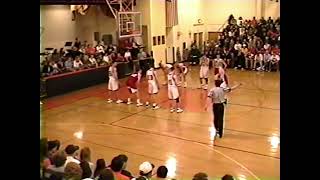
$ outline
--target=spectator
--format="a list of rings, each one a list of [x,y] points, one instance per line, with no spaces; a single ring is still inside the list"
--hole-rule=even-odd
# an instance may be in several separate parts
[[[110,64],[112,62],[108,54],[106,53],[103,57],[103,62],[107,63],[105,64]]]
[[[61,59],[63,58],[59,59],[57,63],[58,69],[60,69],[60,72],[65,72],[66,68],[65,70],[63,59]]]
[[[89,59],[90,65],[88,66],[93,67],[95,66],[96,68],[98,65],[98,64],[95,58],[94,59],[94,55],[91,55]]]
[[[271,50],[270,49],[270,43],[269,45],[268,40],[264,45],[264,47],[265,51]]]
[[[117,53],[117,54],[116,58],[117,56],[116,61],[119,62],[125,62],[126,61],[124,57],[119,53]]]
[[[96,48],[97,53],[102,54],[104,54],[105,53],[104,48],[105,47],[101,44],[99,44]]]
[[[81,69],[82,65],[83,67],[83,62],[81,61],[79,56],[77,56],[73,62],[73,68],[77,70]]]
[[[68,162],[66,165],[65,169],[64,173],[65,171],[65,180],[81,180],[82,174],[83,173],[81,168],[79,164],[74,162]]]
[[[48,143],[47,138],[44,138],[40,139],[40,166],[42,171],[42,168],[46,169],[46,168],[50,166],[51,163],[49,158],[48,155]],[[42,176],[42,173],[41,174]]]
[[[248,53],[248,55],[246,59],[246,67],[245,65],[246,69],[251,70],[253,69],[253,65],[255,56],[253,53]]]
[[[147,58],[147,55],[145,51],[142,50],[144,49],[140,49],[140,51],[138,55],[138,59],[141,60]]]
[[[259,53],[255,55],[253,69],[255,70],[259,70],[257,71],[263,70],[263,55],[260,51]],[[259,63],[259,67],[257,69],[257,63]]]
[[[71,56],[74,60],[74,58],[81,55],[81,53],[79,52],[77,47],[72,47],[72,50],[69,50],[67,54],[67,56]]]
[[[79,146],[77,146],[70,144],[72,145],[68,145],[65,149],[66,155],[67,155],[67,159],[66,164],[70,162],[74,162],[75,163],[80,164],[80,162],[77,158],[78,154]]]
[[[50,74],[52,75],[59,74],[60,73],[60,69],[58,67],[57,63],[53,61],[52,61],[49,63],[50,65],[53,69],[52,73]]]
[[[116,50],[114,49],[112,44],[110,44],[107,48],[107,52],[109,55]]]
[[[114,176],[112,171],[109,169],[104,169],[100,172],[102,173],[99,175],[97,180],[114,180]]]
[[[58,152],[53,156],[52,161],[53,164],[48,167],[45,174],[45,177],[48,178],[54,174],[59,177],[63,176],[64,170],[65,170],[66,160],[66,155],[63,151],[59,151],[61,152]]]
[[[79,53],[80,52],[84,54],[86,53],[86,49],[84,45],[81,45],[79,49]]]
[[[102,54],[98,54],[97,57],[97,59],[96,60],[98,65],[102,65],[103,63],[103,55]]]
[[[192,180],[208,180],[208,175],[206,173],[200,172],[196,174],[195,174]]]
[[[119,180],[128,180],[131,179],[126,176],[122,174],[121,173],[124,167],[124,163],[122,159],[118,156],[117,156],[112,159],[110,167],[112,171],[113,172],[116,179]]]
[[[270,58],[271,60],[271,62],[269,66],[270,66],[269,69],[271,71],[276,70],[274,71],[278,71],[280,68],[279,69],[280,65],[279,67],[280,60],[280,56],[272,52],[272,54]]]
[[[243,52],[239,51],[237,54],[236,60],[235,63],[235,69],[239,69],[244,70],[245,66],[245,57]]]
[[[92,44],[88,44],[87,48],[86,49],[86,54],[91,55],[95,55],[96,54],[96,50],[93,46],[92,48]]]
[[[168,170],[166,166],[161,166],[159,167],[158,167],[157,172],[156,176],[157,174],[157,179],[159,180],[163,180],[167,178]]]
[[[234,180],[233,176],[226,174],[228,175],[223,176],[222,179],[223,180]]]
[[[66,71],[74,71],[73,66],[73,61],[72,57],[68,57],[67,61],[65,61],[64,65],[66,69]]]
[[[54,69],[53,68],[49,62],[45,60],[43,63],[44,64],[42,68],[42,75],[46,77],[47,76],[53,75],[52,74]]]
[[[74,47],[78,48],[79,49],[81,45],[81,42],[77,39],[79,38],[76,38],[74,43]]]
[[[87,147],[85,147],[81,149],[80,154],[80,160],[83,162],[84,161],[88,162],[89,165],[92,173],[93,175],[94,169],[94,165],[91,161],[91,152],[89,148]]]
[[[82,179],[87,179],[92,177],[92,171],[88,162],[86,161],[81,161],[80,166],[82,170]]]
[[[238,42],[234,45],[234,49],[237,51],[240,51],[242,47],[242,46],[240,42],[241,41],[236,41]]]
[[[129,49],[125,52],[124,56],[125,60],[129,62],[130,60],[131,62],[132,58],[130,50]]]
[[[139,171],[140,176],[144,177],[145,179],[146,180],[150,180],[150,179],[152,176],[152,172],[155,166],[149,162],[142,162],[144,163],[140,164],[139,169],[140,173]]]
[[[54,156],[55,153],[59,150],[60,146],[60,141],[58,140],[54,140],[52,141],[48,141],[48,155],[50,159]]]
[[[121,174],[128,177],[130,179],[134,178],[130,172],[126,170],[127,165],[128,161],[128,157],[126,155],[122,154],[121,154],[119,156],[118,154],[118,158],[121,160],[122,160],[123,164],[123,168],[122,169]]]
[[[98,159],[96,162],[96,164],[94,172],[94,178],[95,178],[100,175],[100,174],[102,170],[107,168],[106,164],[104,159]]]
[[[51,56],[51,61],[58,61],[61,56],[60,55],[57,50],[58,49],[54,49],[54,50]]]
[[[270,66],[271,60],[271,56],[269,52],[267,51],[266,50],[263,56],[263,59],[264,63],[263,61],[264,67],[264,69],[265,71],[269,71],[270,73],[271,69],[271,64]]]

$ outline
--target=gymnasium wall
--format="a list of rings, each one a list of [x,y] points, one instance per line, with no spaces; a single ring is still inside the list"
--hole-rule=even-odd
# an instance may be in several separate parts
[[[183,42],[186,42],[188,48],[190,46],[193,41],[193,34],[195,33],[204,32],[205,30],[205,26],[203,25],[195,26],[193,25],[198,24],[198,19],[201,19],[203,23],[204,21],[203,0],[190,0],[186,1],[178,1],[179,24],[179,25],[174,27],[174,45],[175,47],[179,47],[181,53],[183,46]],[[178,32],[180,32],[180,36],[177,35]]]
[[[103,14],[98,6],[91,6],[86,15],[84,16],[77,14],[77,17],[75,21],[72,21],[72,15],[69,5],[40,5],[41,24],[45,29],[43,34],[41,38],[42,40],[42,50],[47,47],[59,48],[63,47],[66,41],[74,41],[77,36],[81,41],[87,40],[89,44],[90,43],[94,43],[94,32],[100,32],[100,37],[104,34],[112,34],[114,43],[116,39],[116,23],[114,19]]]
[[[76,36],[76,29],[75,22],[71,20],[72,16],[71,15],[70,6],[62,5],[51,5],[49,6],[40,6],[41,25],[44,27],[44,31],[41,37],[42,47],[41,52],[44,48],[49,47],[58,48],[63,47],[66,41],[74,41],[74,40]]]
[[[246,19],[247,18],[251,18],[254,16],[258,17],[257,14],[259,13],[259,9],[257,7],[259,3],[258,1],[262,1],[260,0],[203,0],[204,5],[204,10],[207,14],[206,18],[205,16],[205,21],[207,28],[208,31],[216,32],[226,21],[230,15],[231,14],[233,14],[237,19],[240,15],[241,16]]]
[[[152,47],[151,49],[153,52],[153,56],[155,60],[155,66],[158,67],[158,63],[161,61],[165,61],[166,55],[165,51],[166,47],[166,43],[164,44],[161,43],[160,46],[157,42],[157,45],[153,46],[153,37],[164,36],[166,35],[166,24],[165,5],[165,0],[150,0],[150,23],[151,39],[151,43]],[[162,38],[161,41],[162,43]]]
[[[275,18],[280,17],[280,2],[275,2],[275,0],[271,1],[269,0],[265,0],[263,5],[264,17],[267,19],[269,17]]]

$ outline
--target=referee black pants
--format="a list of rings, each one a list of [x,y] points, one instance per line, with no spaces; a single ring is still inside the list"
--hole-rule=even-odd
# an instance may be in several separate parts
[[[223,103],[216,103],[218,104],[213,104],[213,108],[214,120],[213,119],[214,123],[214,125],[217,132],[218,130],[218,133],[220,137],[221,138],[223,134],[223,127],[224,111],[224,107]]]

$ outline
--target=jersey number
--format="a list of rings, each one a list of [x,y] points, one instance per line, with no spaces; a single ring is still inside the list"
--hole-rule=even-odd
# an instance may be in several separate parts
[[[148,75],[148,80],[153,80],[153,76],[152,75]]]

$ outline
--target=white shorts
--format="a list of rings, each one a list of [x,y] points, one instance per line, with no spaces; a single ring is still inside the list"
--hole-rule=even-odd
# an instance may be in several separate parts
[[[119,85],[118,81],[113,78],[109,78],[108,87],[109,90],[114,91],[118,90],[119,89]]]
[[[168,89],[168,97],[170,100],[174,100],[178,98],[179,98],[179,94],[178,87],[176,86],[170,86],[169,84]]]
[[[205,66],[201,66],[200,69],[200,78],[208,78],[209,71],[209,67]]]
[[[135,88],[128,87],[129,92],[132,94],[134,94],[138,92],[138,89],[133,89]]]
[[[159,92],[158,87],[155,81],[153,80],[148,80],[148,93],[151,94],[157,94]]]

